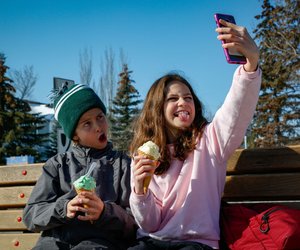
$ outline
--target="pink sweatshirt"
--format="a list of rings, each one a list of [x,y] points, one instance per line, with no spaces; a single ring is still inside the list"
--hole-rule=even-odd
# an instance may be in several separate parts
[[[220,204],[225,182],[227,161],[231,155],[240,145],[254,113],[258,98],[261,81],[261,73],[260,69],[252,73],[245,72],[242,66],[239,66],[234,74],[232,85],[223,105],[216,113],[211,123],[207,125],[203,134],[194,151],[189,154],[184,162],[172,158],[170,169],[163,175],[154,175],[149,186],[149,192],[145,195],[137,195],[134,191],[134,181],[131,181],[132,192],[130,198],[131,210],[139,226],[138,237],[149,236],[158,240],[185,241],[193,241],[206,244],[216,249],[219,249],[219,214]],[[173,150],[172,145],[169,150]]]

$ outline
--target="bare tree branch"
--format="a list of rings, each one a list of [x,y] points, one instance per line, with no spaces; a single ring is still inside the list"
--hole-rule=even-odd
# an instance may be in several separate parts
[[[92,52],[90,48],[89,52],[87,48],[86,47],[82,53],[81,51],[79,55],[80,57],[80,80],[81,84],[85,84],[89,86],[91,85],[92,79]]]
[[[99,80],[100,92],[100,97],[105,103],[108,109],[109,110],[112,104],[112,101],[114,97],[116,90],[117,81],[115,69],[115,55],[112,49],[113,48],[110,48],[105,50],[104,57],[104,62],[102,59],[100,67],[101,71],[101,76]]]
[[[34,72],[33,66],[32,65],[30,66],[24,66],[24,68],[20,70],[14,70],[11,74],[11,78],[14,82],[16,88],[20,99],[29,99],[32,97],[32,93],[38,77],[37,76]]]

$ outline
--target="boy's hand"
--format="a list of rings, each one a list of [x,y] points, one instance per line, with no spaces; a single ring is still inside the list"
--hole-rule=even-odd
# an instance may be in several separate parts
[[[78,216],[79,221],[80,220],[87,221],[91,221],[98,220],[104,208],[104,202],[98,197],[96,193],[92,192],[85,191],[83,192],[82,192],[78,195],[78,199],[82,202],[82,204],[87,206],[85,216],[81,215]]]
[[[83,203],[82,203],[81,199],[77,198],[79,197],[77,196],[68,202],[67,207],[67,217],[70,218],[74,218],[76,214],[76,212],[81,212],[86,213],[87,211],[87,209],[83,207]]]
[[[71,200],[67,205],[67,217],[70,218],[74,218],[76,214],[76,212],[82,212],[86,214],[84,215],[79,215],[78,218],[80,220],[87,221],[91,221],[98,220],[104,208],[104,204],[103,201],[93,192],[86,191],[82,192]],[[86,205],[86,207],[83,206]]]

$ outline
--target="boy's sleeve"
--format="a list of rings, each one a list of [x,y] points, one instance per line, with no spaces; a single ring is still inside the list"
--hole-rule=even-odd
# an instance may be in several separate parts
[[[119,197],[118,202],[108,202],[110,201],[104,203],[104,209],[98,221],[95,222],[97,226],[102,227],[107,229],[105,230],[112,230],[116,232],[121,234],[122,238],[129,240],[135,239],[136,235],[137,226],[133,217],[129,206],[130,186],[130,158],[126,157],[123,157],[119,170],[121,170],[121,176],[120,180],[114,180],[115,183],[118,182],[118,195]]]
[[[23,211],[24,222],[27,227],[30,231],[38,232],[53,228],[61,225],[67,223],[68,220],[66,216],[66,206],[68,201],[76,195],[71,192],[66,194],[62,196],[59,194],[60,186],[59,188],[58,172],[56,167],[48,160],[42,169],[42,173],[37,182],[35,186]]]

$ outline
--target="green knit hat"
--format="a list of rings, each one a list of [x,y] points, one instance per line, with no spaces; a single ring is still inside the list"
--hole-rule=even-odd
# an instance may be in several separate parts
[[[100,99],[92,89],[86,85],[79,84],[75,84],[68,89],[66,87],[59,91],[54,101],[54,112],[55,118],[59,123],[62,127],[64,132],[68,138],[72,139],[79,120],[82,115],[87,111],[93,108],[100,108],[106,115],[106,108]]]

